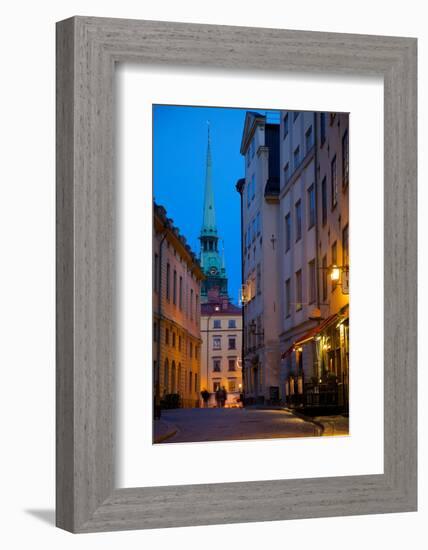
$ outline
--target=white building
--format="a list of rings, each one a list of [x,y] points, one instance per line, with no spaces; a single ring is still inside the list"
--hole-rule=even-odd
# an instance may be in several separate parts
[[[237,189],[241,196],[242,227],[243,323],[243,375],[244,397],[247,404],[255,403],[276,402],[279,397],[279,375],[280,353],[278,336],[280,323],[279,282],[280,284],[278,257],[277,252],[279,244],[279,121],[267,119],[265,115],[255,112],[247,112],[241,145],[241,154],[245,156],[245,178],[237,182]]]

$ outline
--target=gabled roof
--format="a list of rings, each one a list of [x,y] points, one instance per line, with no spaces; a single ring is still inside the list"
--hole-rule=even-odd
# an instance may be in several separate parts
[[[245,155],[255,128],[258,123],[265,123],[266,117],[260,113],[255,111],[247,111],[246,114],[243,133],[241,142],[240,153],[243,155]]]

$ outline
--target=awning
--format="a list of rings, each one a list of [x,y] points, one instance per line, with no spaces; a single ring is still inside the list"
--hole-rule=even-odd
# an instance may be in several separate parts
[[[289,355],[291,354],[295,347],[313,339],[317,335],[326,329],[337,321],[342,317],[340,314],[334,314],[325,319],[318,325],[314,327],[304,334],[298,339],[281,355],[281,359],[285,359]]]

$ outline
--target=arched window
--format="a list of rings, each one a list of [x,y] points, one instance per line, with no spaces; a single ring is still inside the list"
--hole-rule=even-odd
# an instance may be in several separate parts
[[[164,388],[164,392],[166,395],[169,391],[169,363],[167,358],[165,359],[164,368],[164,382],[163,386]]]
[[[176,381],[176,368],[175,361],[172,361],[171,374],[171,393],[173,393],[173,394],[177,392]]]

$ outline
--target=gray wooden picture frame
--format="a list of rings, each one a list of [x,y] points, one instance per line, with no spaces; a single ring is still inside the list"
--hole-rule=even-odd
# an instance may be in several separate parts
[[[74,17],[57,23],[57,368],[56,526],[74,532],[84,532],[278,520],[330,516],[413,511],[417,509],[417,218],[417,41],[411,38],[343,34],[82,17]],[[115,454],[114,411],[115,381],[115,269],[114,94],[114,71],[116,62],[262,71],[334,72],[340,74],[380,75],[384,82],[384,473],[377,475],[118,489],[114,485]]]

